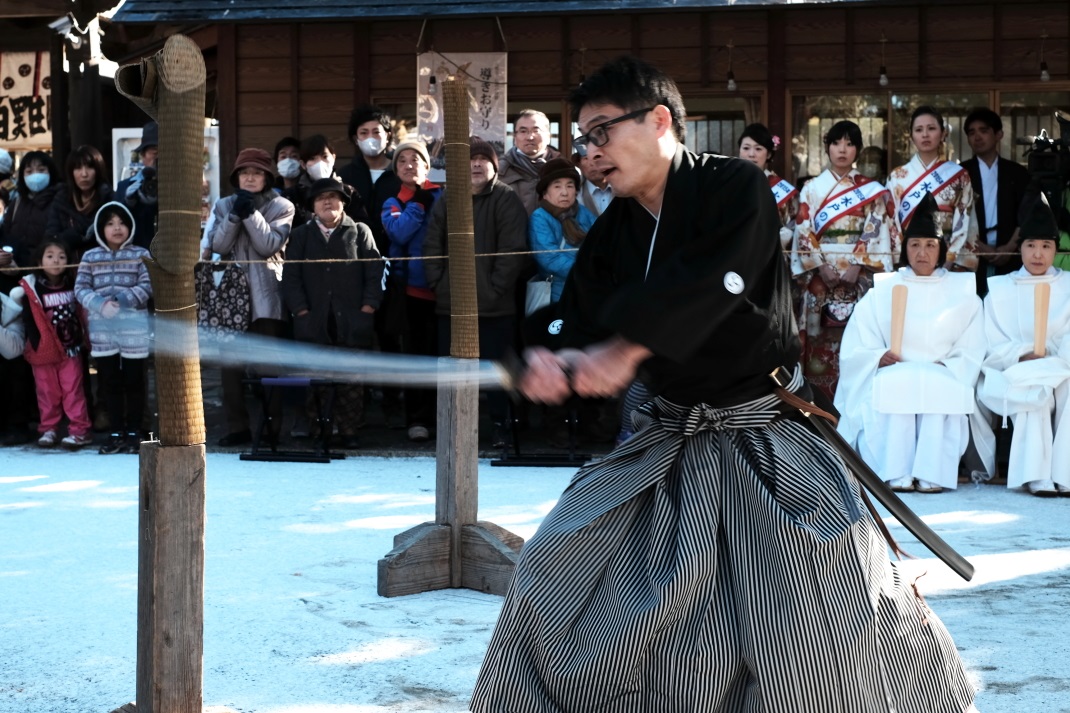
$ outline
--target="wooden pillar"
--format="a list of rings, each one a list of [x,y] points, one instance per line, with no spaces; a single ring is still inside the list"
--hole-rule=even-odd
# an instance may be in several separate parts
[[[70,103],[68,85],[63,69],[65,42],[59,34],[53,34],[50,44],[51,109],[52,143],[52,156],[61,173],[71,149],[70,138]]]
[[[136,695],[137,713],[202,713],[204,531],[205,527],[205,448],[203,444],[181,447],[163,447],[158,442],[142,443],[140,454],[138,605]]]
[[[160,223],[147,260],[157,311],[156,387],[160,413],[160,442],[142,443],[140,458],[138,608],[136,693],[138,713],[201,713],[205,499],[205,431],[197,338],[193,268],[199,258],[200,204],[206,71],[200,48],[186,36],[173,35],[157,55],[121,68],[116,75],[116,89],[159,122],[160,185],[159,196]]]
[[[216,97],[217,117],[219,125],[220,162],[226,172],[233,164],[238,154],[238,102],[236,81],[237,61],[236,37],[237,27],[233,24],[219,24],[218,29]],[[221,196],[231,190],[229,181],[223,180],[220,187]]]
[[[422,524],[395,537],[395,547],[378,564],[378,594],[390,597],[450,587],[462,587],[504,595],[523,540],[492,523],[478,522],[478,387],[473,383],[451,382],[440,384],[438,394],[436,498],[435,522]],[[447,175],[446,189],[451,312],[451,366],[462,369],[467,365],[475,370],[479,354],[478,321],[470,167],[468,92],[464,79],[451,77],[442,83]]]

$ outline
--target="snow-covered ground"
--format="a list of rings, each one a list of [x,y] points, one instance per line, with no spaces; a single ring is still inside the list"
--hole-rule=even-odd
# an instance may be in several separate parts
[[[323,465],[249,463],[227,454],[208,455],[203,694],[206,710],[227,708],[245,713],[463,712],[500,606],[500,598],[461,589],[388,599],[376,595],[376,562],[391,549],[393,535],[434,517],[435,461],[427,458],[354,458]],[[135,690],[138,458],[45,452],[28,448],[0,450],[0,711],[15,713],[105,713],[133,699]],[[907,501],[977,566],[976,578],[967,584],[930,557],[906,563],[911,570],[928,571],[918,585],[953,634],[979,691],[977,705],[983,713],[1070,712],[1070,499],[1043,500],[994,486],[970,486],[943,495],[906,495]],[[554,503],[573,471],[565,469],[495,468],[484,462],[480,468],[480,516],[528,538]],[[916,555],[926,554],[893,523],[893,530]]]

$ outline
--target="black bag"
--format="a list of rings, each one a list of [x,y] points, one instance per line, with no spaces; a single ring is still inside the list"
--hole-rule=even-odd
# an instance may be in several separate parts
[[[221,341],[231,341],[237,333],[247,332],[251,323],[251,292],[248,278],[244,270],[237,263],[230,263],[222,268],[222,277],[217,286],[214,279],[214,274],[221,266],[208,262],[200,262],[195,267],[195,284],[198,307],[198,323],[201,335]]]

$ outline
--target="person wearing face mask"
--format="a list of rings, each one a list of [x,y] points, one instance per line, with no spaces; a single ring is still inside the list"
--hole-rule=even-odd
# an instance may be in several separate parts
[[[296,138],[287,136],[283,138],[276,144],[274,153],[278,175],[275,180],[274,186],[277,193],[291,202],[295,208],[293,227],[295,228],[311,220],[312,213],[307,209],[309,182],[300,180],[304,177],[304,166],[300,158],[300,152],[301,142]]]
[[[397,195],[402,183],[393,170],[391,147],[394,137],[391,127],[391,117],[383,108],[367,103],[353,110],[347,126],[347,135],[357,151],[351,162],[339,170],[338,174],[343,182],[355,188],[369,217],[368,223],[372,231],[381,254],[388,253],[387,237],[382,226],[381,216],[384,204],[389,198]]]
[[[838,354],[844,327],[855,305],[873,284],[873,274],[893,270],[901,242],[897,225],[892,217],[894,207],[889,193],[882,184],[862,176],[853,166],[862,146],[861,129],[851,121],[839,121],[830,128],[824,140],[829,165],[821,174],[807,183],[801,193],[792,245],[791,272],[804,287],[798,327],[803,341],[802,365],[807,378],[831,398],[835,393],[839,373]]]
[[[298,181],[307,191],[315,181],[331,178],[343,183],[352,198],[346,207],[346,214],[356,222],[370,225],[370,219],[364,205],[364,199],[357,189],[343,180],[335,171],[337,154],[326,137],[320,133],[302,140],[300,155],[305,173]]]
[[[61,175],[52,158],[44,151],[31,151],[24,156],[17,171],[15,196],[7,206],[0,224],[0,245],[9,246],[14,250],[7,255],[15,265],[27,268],[32,266],[32,257],[45,236],[50,208],[61,185]],[[0,267],[6,259],[4,255],[0,254]]]
[[[51,157],[43,151],[32,151],[24,155],[16,173],[14,198],[7,205],[0,227],[0,245],[11,247],[12,253],[0,249],[0,267],[16,266],[28,270],[34,267],[34,259],[45,240],[47,221],[51,205],[61,184],[61,175]],[[34,438],[34,432],[30,428],[36,404],[36,391],[33,373],[28,363],[19,355],[12,359],[0,359],[0,382],[9,388],[6,407],[0,425],[4,426],[0,434],[0,446],[24,444]],[[0,293],[8,296],[18,283],[21,274],[14,272],[0,271]]]
[[[948,239],[948,269],[960,271],[975,271],[978,266],[978,225],[974,203],[975,196],[970,175],[966,169],[952,161],[944,160],[945,143],[948,133],[947,125],[940,113],[932,106],[921,106],[913,111],[910,124],[910,138],[917,152],[909,162],[892,170],[886,184],[894,199],[896,208],[895,217],[901,233],[907,228],[914,211],[926,192],[932,193],[939,207],[939,219],[943,233]]]
[[[72,150],[67,159],[65,169],[65,183],[59,188],[51,205],[45,236],[59,238],[67,244],[71,263],[78,263],[82,252],[96,247],[93,219],[101,205],[113,201],[113,191],[108,183],[104,160],[99,150],[92,146],[84,145]]]

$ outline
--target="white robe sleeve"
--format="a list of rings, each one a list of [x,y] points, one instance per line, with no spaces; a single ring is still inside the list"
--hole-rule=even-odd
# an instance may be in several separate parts
[[[880,359],[890,346],[881,329],[877,315],[875,291],[870,290],[857,304],[844,330],[840,348],[840,376],[835,397],[834,404],[840,413],[838,431],[855,448],[862,429],[864,410],[872,408],[872,382]]]

